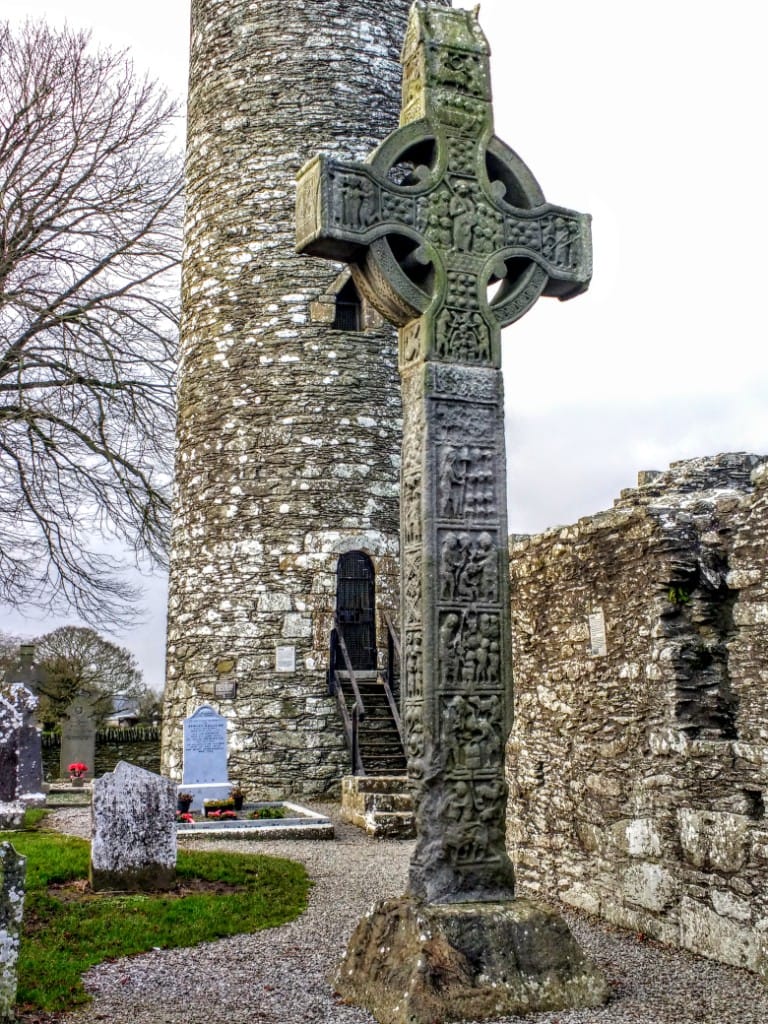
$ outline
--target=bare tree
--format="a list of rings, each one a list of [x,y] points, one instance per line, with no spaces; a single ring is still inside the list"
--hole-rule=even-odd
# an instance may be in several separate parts
[[[155,82],[137,78],[125,54],[91,49],[88,35],[30,22],[16,34],[0,22],[0,602],[73,609],[89,623],[124,621],[137,593],[122,575],[127,566],[113,551],[124,548],[162,563],[168,531],[181,222],[181,162],[169,138],[177,107]]]
[[[106,639],[93,629],[87,627],[63,626],[35,640],[35,657],[46,677],[38,686],[40,720],[52,725],[58,723],[65,709],[78,693],[85,691],[91,694],[94,700],[94,712],[98,721],[103,721],[112,711],[116,698],[128,698],[138,707],[151,693],[145,683],[135,657],[130,651]]]

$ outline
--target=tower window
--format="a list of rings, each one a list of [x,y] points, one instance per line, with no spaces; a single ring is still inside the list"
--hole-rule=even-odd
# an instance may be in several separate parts
[[[361,299],[351,278],[336,295],[335,311],[332,329],[342,331],[349,331],[356,332],[361,330],[362,316]]]

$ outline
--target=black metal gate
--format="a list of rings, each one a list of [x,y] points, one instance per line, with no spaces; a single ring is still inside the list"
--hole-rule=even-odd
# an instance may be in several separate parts
[[[337,568],[337,619],[345,640],[353,669],[367,670],[376,669],[375,603],[374,572],[372,562],[363,552],[353,551],[340,556]]]

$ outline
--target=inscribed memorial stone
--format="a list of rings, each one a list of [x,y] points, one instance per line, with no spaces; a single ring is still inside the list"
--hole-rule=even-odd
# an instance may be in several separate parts
[[[227,760],[227,721],[210,706],[204,704],[183,722],[183,769],[182,786],[193,793],[195,799],[192,806],[194,810],[199,810],[203,798],[213,799],[227,797],[229,790]]]
[[[205,705],[196,710],[192,715],[184,721],[184,765],[183,780],[184,784],[221,782],[227,779],[227,721],[210,706]]]

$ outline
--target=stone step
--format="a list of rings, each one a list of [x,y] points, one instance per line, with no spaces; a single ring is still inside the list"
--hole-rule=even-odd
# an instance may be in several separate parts
[[[407,780],[405,776],[368,776],[348,776],[342,780],[342,819],[364,829],[370,835],[377,838],[411,838],[414,833],[414,825],[411,796],[407,789]]]

